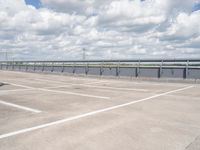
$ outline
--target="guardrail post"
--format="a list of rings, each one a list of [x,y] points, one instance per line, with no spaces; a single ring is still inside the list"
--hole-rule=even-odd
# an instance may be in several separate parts
[[[103,74],[103,70],[104,72],[103,68],[104,62],[102,60],[100,70],[100,76],[104,75]]]
[[[87,63],[85,64],[84,62],[85,74],[86,76],[87,74]]]
[[[73,73],[74,75],[76,70],[75,67],[76,63],[74,61],[73,66]]]
[[[185,68],[185,73],[184,71],[185,75],[184,73],[184,78],[187,79],[189,72],[188,68],[189,64],[189,60],[187,60]]]
[[[116,76],[118,76],[119,78],[120,74],[120,62],[119,60],[116,71]]]
[[[136,77],[139,77],[140,71],[140,61],[139,59],[136,69]]]
[[[33,68],[34,73],[36,69],[35,66],[36,63],[34,61]]]
[[[62,64],[62,69],[61,71],[63,74],[64,70],[64,61]]]
[[[87,75],[89,71],[89,69],[88,62],[86,63],[85,74]]]
[[[6,70],[8,70],[8,62],[6,62]]]
[[[52,62],[52,65],[51,72],[55,71],[54,70],[54,62]]]
[[[12,63],[12,70],[14,70],[14,60]]]
[[[19,69],[21,72],[21,63],[19,63]]]
[[[45,68],[44,63],[44,61],[42,64],[42,72],[44,72],[44,66]]]
[[[163,65],[163,59],[160,64],[159,73],[158,74],[158,78],[161,78],[162,77],[163,69],[162,71]]]
[[[25,65],[25,70],[27,73],[28,67],[28,61]]]

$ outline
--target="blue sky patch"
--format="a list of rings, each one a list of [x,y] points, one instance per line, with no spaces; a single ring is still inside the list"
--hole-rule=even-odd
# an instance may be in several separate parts
[[[193,11],[196,11],[200,10],[200,3],[198,3],[194,6]]]
[[[27,5],[31,5],[35,7],[36,8],[40,8],[41,7],[41,3],[40,0],[25,0],[25,1]]]

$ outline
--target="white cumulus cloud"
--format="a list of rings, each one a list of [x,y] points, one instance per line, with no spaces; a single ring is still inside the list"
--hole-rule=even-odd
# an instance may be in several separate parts
[[[200,57],[200,22],[200,11],[193,12],[193,7],[200,1],[196,0],[142,0],[103,0],[99,1],[95,0],[41,0],[42,8],[37,9],[33,6],[27,5],[24,0],[0,0],[0,50],[9,51],[9,59],[33,59],[37,60],[42,59],[82,59],[82,49],[86,48],[86,57],[89,59],[104,59],[161,58],[174,58],[175,56],[180,58],[187,57]],[[1,52],[0,59],[5,59]]]

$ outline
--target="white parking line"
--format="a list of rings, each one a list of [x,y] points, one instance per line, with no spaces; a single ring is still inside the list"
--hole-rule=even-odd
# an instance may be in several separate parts
[[[86,84],[90,84],[88,85],[93,84],[104,83],[108,81],[95,81],[97,82],[93,82],[85,83]]]
[[[0,93],[12,92],[23,91],[27,91],[32,89],[15,89],[13,90],[0,90]]]
[[[7,102],[0,100],[0,104],[6,105],[12,107],[13,107],[24,110],[36,113],[40,113],[42,111],[34,109],[27,107],[15,104]]]
[[[73,95],[87,97],[95,98],[104,99],[110,99],[110,97],[108,97],[93,95],[85,94],[72,92],[66,91],[53,90],[41,88],[36,88],[39,90],[51,92],[61,93],[64,94]]]
[[[133,91],[146,92],[150,90],[135,88],[123,88],[113,87],[105,86],[101,86],[89,85],[93,83],[95,84],[96,83],[102,83],[102,81],[98,81],[100,82],[93,82],[84,84],[70,83],[65,82],[65,84],[68,84],[66,85],[60,86],[50,87],[47,89],[57,88],[68,87],[69,85],[73,85],[82,86],[96,88],[104,89],[117,90]],[[53,82],[58,83],[64,83],[60,81],[61,82],[57,81],[53,81],[44,79],[45,80],[41,79],[36,79],[34,80],[38,80],[50,82],[55,83]],[[105,82],[104,80],[103,82]]]
[[[77,85],[81,86],[90,87],[102,89],[117,90],[123,91],[121,90],[128,91],[133,91],[146,92],[150,90],[142,89],[126,88],[120,88],[116,87],[102,86],[87,85],[85,84],[77,84],[69,83],[67,84],[73,85]],[[68,87],[69,85],[64,86],[66,85],[62,86],[58,86],[47,88],[49,89],[60,88],[64,87]]]
[[[163,80],[163,83],[161,79],[161,81],[155,81],[151,80],[153,81],[139,80],[138,79],[132,80],[116,80],[110,79],[112,80],[102,80],[108,83],[107,84],[117,83],[118,84],[130,83],[134,85],[134,84],[137,85],[149,85],[153,86],[151,85],[160,86],[166,86],[177,87],[177,88],[179,87],[188,86],[188,84],[181,83],[177,83],[167,82],[168,81],[164,82]]]
[[[16,84],[8,82],[2,82],[8,84],[15,86],[21,87],[29,89],[35,89],[32,87],[19,84]]]
[[[95,82],[93,81],[99,81],[99,79],[90,78],[86,78],[77,76],[78,77],[70,77],[71,80],[76,80],[89,81],[89,82],[91,81]]]
[[[88,81],[88,82],[92,80],[94,81],[97,80],[95,81],[102,80],[104,82],[110,83],[108,82],[122,83],[126,82],[126,83],[128,82],[134,84],[148,84],[158,86],[162,85],[165,86],[180,87],[187,86],[187,84],[180,83],[164,82],[160,83],[155,81],[139,80],[137,79],[133,80],[127,79],[126,81],[126,79],[122,81],[121,80],[111,79],[109,80],[105,78],[101,79],[103,78],[99,79],[95,79],[80,77],[72,77],[69,79],[75,80],[79,80]]]
[[[91,84],[103,83],[107,81],[96,81],[85,83],[71,83],[64,81],[55,81],[47,79],[37,79],[39,78],[33,80],[44,81],[53,83],[62,84],[60,83],[64,84],[62,83],[71,84],[83,85],[88,84],[86,85]]]
[[[155,85],[159,86],[161,85],[166,86],[179,87],[188,86],[188,84],[180,83],[174,83],[171,81],[172,82],[168,81],[170,82],[165,81],[167,82],[158,81],[154,80],[156,81],[140,80],[136,79],[136,78],[132,80],[128,79],[123,80],[109,79],[109,80],[105,78],[104,79],[100,78],[102,79],[95,79],[98,80],[102,80],[103,82],[107,82],[107,84],[116,83],[128,83],[126,82],[133,84],[137,84],[135,85],[139,84],[140,86],[140,84],[144,85],[146,84],[153,85],[157,86]],[[74,80],[79,80],[79,78],[78,77],[74,77]],[[86,79],[82,79],[82,80],[89,81],[87,78]]]
[[[3,82],[5,83],[21,87],[25,87],[29,89],[46,91],[51,92],[61,93],[64,94],[73,95],[87,97],[95,98],[104,99],[110,99],[110,97],[99,96],[95,95],[86,94],[73,92],[66,91],[52,90],[44,88],[36,88],[32,87],[19,84],[15,84],[7,82]]]
[[[43,124],[29,128],[24,128],[26,129],[19,130],[12,132],[0,135],[0,139],[2,139],[10,137],[21,134],[29,132],[40,129],[52,126],[57,125],[68,122],[83,118],[95,115],[101,113],[117,109],[121,108],[134,104],[150,100],[151,99],[157,98],[165,95],[174,93],[188,89],[195,87],[193,86],[189,86],[187,87],[186,87],[171,91],[159,94],[138,100],[114,106],[98,110],[87,113],[80,115],[67,118],[44,124]]]

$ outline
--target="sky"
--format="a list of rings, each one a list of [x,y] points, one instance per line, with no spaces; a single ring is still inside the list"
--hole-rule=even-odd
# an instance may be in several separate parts
[[[200,58],[200,0],[123,0],[36,0],[0,0],[0,60],[5,60],[5,52],[7,52],[9,60],[73,60],[82,59],[83,49],[86,51],[86,59],[144,59],[151,58],[162,59],[167,58],[171,59],[186,58]]]
[[[36,8],[40,8],[41,7],[41,3],[40,0],[25,0],[25,2],[27,5],[31,5],[35,7]]]

